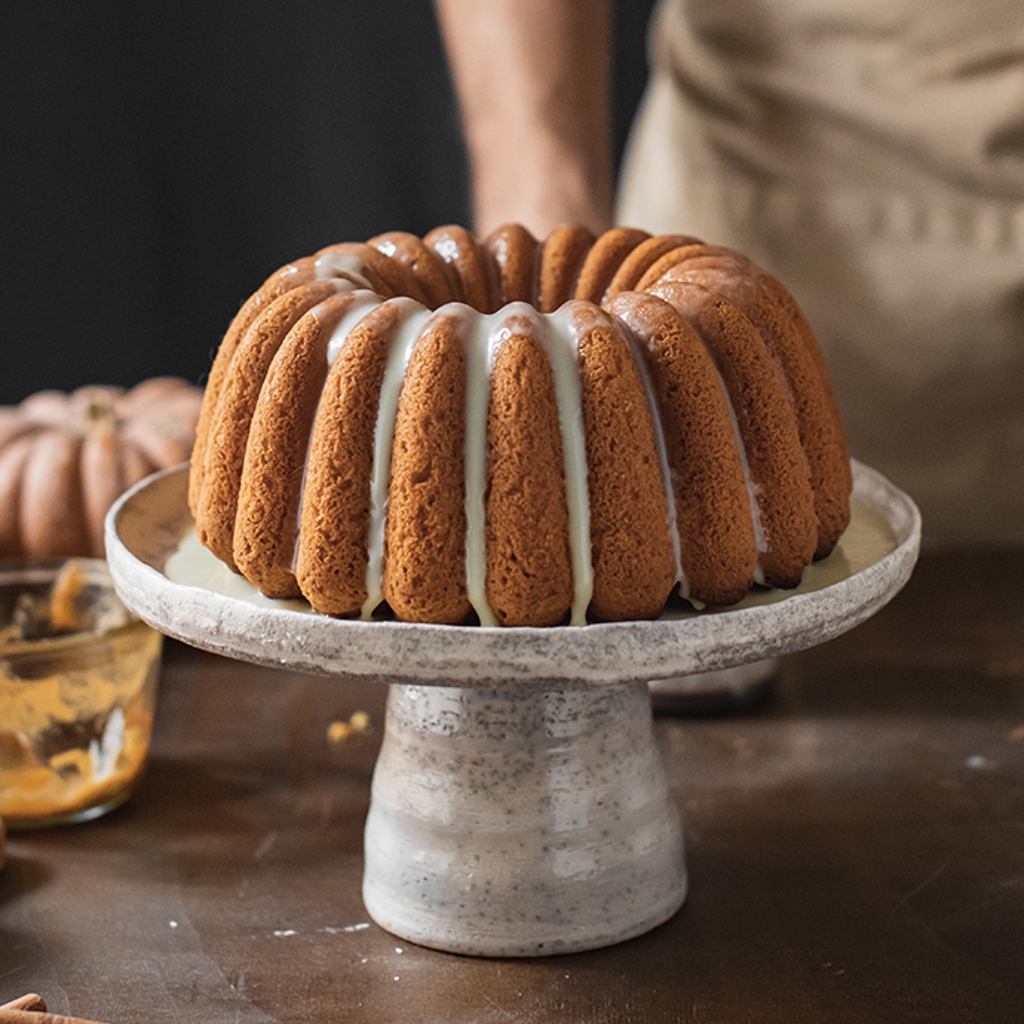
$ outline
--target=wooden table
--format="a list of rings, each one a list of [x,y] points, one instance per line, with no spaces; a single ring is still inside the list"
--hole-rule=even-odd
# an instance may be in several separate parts
[[[434,952],[397,939],[371,923],[360,901],[361,835],[387,688],[254,668],[168,643],[151,768],[130,804],[92,824],[10,836],[8,865],[0,877],[0,1003],[29,991],[41,992],[52,1010],[119,1024],[334,1021],[613,1022],[1006,1022],[1024,1021],[1024,552],[924,557],[907,589],[875,619],[837,641],[786,659],[770,702],[746,714],[658,718],[657,730],[674,794],[684,814],[692,892],[679,915],[651,934],[606,950],[540,960],[478,960]],[[369,713],[369,729],[332,742],[331,726],[358,711]]]

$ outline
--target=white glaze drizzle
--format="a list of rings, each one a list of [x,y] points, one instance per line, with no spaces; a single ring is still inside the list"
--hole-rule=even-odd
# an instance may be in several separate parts
[[[467,356],[466,436],[465,463],[467,532],[466,539],[466,577],[468,598],[484,627],[498,624],[486,598],[486,546],[485,507],[487,442],[486,437],[490,384],[496,351],[519,329],[508,322],[514,319],[527,320],[545,351],[553,373],[562,445],[568,510],[570,550],[573,578],[572,625],[584,625],[593,590],[593,573],[590,544],[586,453],[578,365],[579,333],[575,317],[568,304],[554,314],[543,315],[527,302],[512,302],[493,314],[483,315],[458,302],[442,309],[455,311],[467,328],[464,333]],[[483,381],[488,386],[470,386]]]
[[[497,626],[498,622],[486,599],[486,550],[485,505],[487,448],[486,440],[490,387],[495,351],[500,340],[494,327],[504,319],[506,310],[490,315],[482,315],[463,303],[453,303],[441,309],[455,311],[464,341],[466,356],[466,419],[464,452],[465,466],[465,501],[466,523],[465,559],[467,598],[477,614],[481,626]]]
[[[332,366],[348,336],[364,316],[381,305],[384,301],[381,296],[371,290],[359,289],[354,294],[352,304],[335,327],[329,340],[326,355],[328,367]]]
[[[578,353],[581,327],[569,301],[554,313],[543,316],[527,304],[512,304],[525,306],[539,326],[538,335],[548,355],[554,377],[562,439],[574,593],[570,620],[572,625],[585,625],[587,609],[593,595],[593,570],[590,539],[590,517],[587,461],[578,362]]]
[[[373,285],[363,276],[364,265],[363,260],[356,255],[326,251],[318,256],[314,264],[316,280],[329,280],[335,278],[339,278],[350,281],[354,287],[373,290]]]
[[[374,437],[374,447],[370,486],[370,510],[366,578],[367,598],[361,610],[362,619],[369,619],[383,599],[383,574],[385,529],[393,437],[400,394],[411,353],[426,323],[433,314],[420,303],[405,296],[386,300],[399,308],[401,320],[397,330],[391,336],[386,366],[380,394]]]

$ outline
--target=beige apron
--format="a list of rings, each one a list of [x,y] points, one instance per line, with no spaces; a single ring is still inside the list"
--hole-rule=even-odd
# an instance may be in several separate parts
[[[816,329],[835,379],[854,455],[884,472],[918,501],[924,515],[926,544],[1024,544],[1024,0],[662,0],[652,27],[654,73],[632,138],[621,191],[618,221],[656,231],[684,231],[739,248],[779,277],[797,297]]]

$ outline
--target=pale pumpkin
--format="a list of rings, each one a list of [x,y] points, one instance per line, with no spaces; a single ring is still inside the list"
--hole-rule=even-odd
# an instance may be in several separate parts
[[[106,512],[119,495],[150,473],[186,461],[191,454],[202,391],[178,378],[153,378],[129,390],[110,386],[87,386],[72,392],[45,391],[32,395],[17,406],[0,407],[0,557],[23,556],[53,557],[74,556],[104,556],[103,523]]]

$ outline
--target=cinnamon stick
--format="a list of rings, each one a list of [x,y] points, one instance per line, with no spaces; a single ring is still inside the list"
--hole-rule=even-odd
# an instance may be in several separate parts
[[[0,1024],[103,1024],[95,1021],[46,1012],[45,1003],[39,995],[31,994],[15,1000],[0,1007]]]
[[[34,1011],[47,1011],[47,1005],[41,996],[35,993],[29,993],[2,1005],[0,1009],[16,1009]]]

